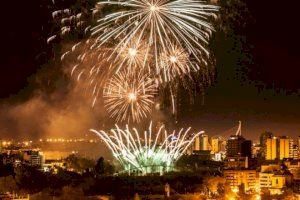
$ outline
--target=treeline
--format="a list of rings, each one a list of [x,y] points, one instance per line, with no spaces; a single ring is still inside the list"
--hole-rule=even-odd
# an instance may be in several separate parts
[[[0,193],[5,193],[7,192],[21,194],[37,194],[50,197],[62,197],[66,195],[84,196],[105,195],[115,196],[116,199],[126,199],[130,198],[136,193],[143,195],[159,194],[163,195],[165,192],[165,186],[168,182],[171,188],[171,193],[178,194],[192,193],[198,190],[203,182],[203,177],[209,175],[209,173],[195,173],[194,171],[186,172],[174,172],[166,174],[163,176],[156,175],[140,176],[115,175],[115,170],[113,165],[106,161],[101,157],[97,162],[82,158],[72,155],[66,159],[67,170],[59,167],[55,174],[53,171],[45,172],[24,163],[14,167],[13,165],[0,163]],[[71,169],[73,171],[67,171]]]

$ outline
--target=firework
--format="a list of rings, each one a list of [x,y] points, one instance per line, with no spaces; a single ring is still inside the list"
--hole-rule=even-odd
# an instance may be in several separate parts
[[[151,113],[152,107],[154,103],[154,98],[157,90],[156,86],[151,78],[147,75],[140,73],[129,73],[122,72],[116,74],[109,80],[105,86],[104,91],[104,100],[105,106],[111,117],[116,119],[118,121],[122,121],[126,120],[135,122],[139,122],[141,118],[146,117]]]
[[[99,95],[103,94],[106,108],[110,115],[118,121],[133,121],[137,122],[150,114],[154,99],[154,81],[156,90],[164,91],[170,87],[170,96],[173,113],[175,112],[177,94],[176,88],[180,82],[186,85],[195,85],[195,83],[186,84],[186,80],[194,82],[192,72],[201,72],[207,69],[207,59],[210,53],[207,49],[209,37],[214,29],[210,21],[214,16],[219,7],[197,0],[152,0],[148,1],[142,0],[105,0],[98,3],[92,13],[92,20],[97,20],[96,26],[87,23],[86,15],[79,14],[71,15],[71,10],[61,10],[53,13],[53,18],[63,17],[60,21],[63,26],[60,33],[49,38],[47,42],[50,43],[58,36],[62,37],[75,29],[88,35],[87,41],[76,44],[61,56],[62,60],[79,49],[79,53],[71,59],[77,58],[71,70],[71,74],[77,82],[84,85],[85,91],[91,95],[93,108],[98,99]],[[101,10],[108,15],[103,15],[96,14]],[[128,77],[128,74],[135,74],[139,71],[139,75]],[[139,88],[136,93],[130,91],[134,88]],[[113,9],[108,8],[113,5]]]
[[[170,81],[175,77],[179,75],[179,76],[183,74],[188,74],[193,66],[190,60],[189,61],[189,56],[185,50],[179,47],[171,44],[167,51],[162,53],[160,59],[160,71],[159,73],[160,81],[163,82],[163,80]]]
[[[93,132],[97,134],[105,143],[111,151],[113,155],[120,163],[123,167],[125,171],[135,171],[144,175],[148,173],[166,172],[172,170],[175,161],[181,157],[181,156],[193,142],[195,138],[199,136],[203,131],[193,134],[189,133],[191,128],[185,129],[181,128],[179,132],[174,131],[169,135],[162,125],[156,133],[152,133],[152,123],[150,123],[149,129],[142,134],[135,128],[129,129],[128,124],[124,130],[120,128],[116,125],[116,129],[111,129],[110,132],[91,130]]]
[[[99,24],[91,29],[93,36],[97,36],[95,46],[100,47],[114,41],[113,52],[117,54],[118,58],[121,51],[134,41],[138,44],[144,42],[146,45],[146,52],[143,59],[148,61],[148,65],[154,66],[156,73],[159,73],[161,68],[159,56],[167,52],[170,44],[174,44],[184,49],[185,53],[193,57],[197,62],[202,63],[204,57],[208,56],[209,52],[206,48],[210,34],[214,27],[209,22],[210,17],[215,15],[214,13],[218,10],[218,6],[209,5],[202,1],[194,0],[182,0],[168,1],[154,0],[148,1],[140,0],[122,1],[108,0],[97,3],[100,5],[117,5],[122,9],[97,20]],[[149,54],[155,59],[147,60]]]

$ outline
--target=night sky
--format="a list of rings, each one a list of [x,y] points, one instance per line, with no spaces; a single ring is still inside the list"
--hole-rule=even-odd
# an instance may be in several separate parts
[[[236,33],[243,37],[244,45],[240,49],[241,55],[246,54],[252,58],[250,63],[242,65],[232,58],[233,54],[229,52],[217,61],[217,78],[215,82],[206,92],[205,103],[201,105],[201,98],[197,97],[194,105],[185,104],[179,119],[179,124],[190,124],[197,128],[204,128],[210,134],[230,134],[225,132],[237,124],[238,119],[244,121],[243,132],[246,137],[255,138],[264,130],[269,130],[279,135],[290,135],[295,136],[300,135],[300,100],[299,96],[300,82],[300,42],[299,13],[300,1],[292,0],[287,2],[270,0],[245,0],[250,15],[242,17],[246,19],[235,25]],[[2,5],[1,18],[1,25],[0,84],[0,97],[3,103],[19,100],[24,102],[36,88],[28,83],[29,77],[33,78],[41,66],[53,59],[53,49],[45,43],[51,32],[51,12],[64,6],[72,3],[72,1],[62,1],[56,0],[57,4],[53,5],[51,0],[18,1],[9,1],[11,5]],[[226,60],[233,60],[231,63]]]

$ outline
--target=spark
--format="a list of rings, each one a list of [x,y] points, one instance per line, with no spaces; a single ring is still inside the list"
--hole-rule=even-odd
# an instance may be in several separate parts
[[[154,102],[154,98],[157,92],[156,86],[152,80],[149,75],[145,75],[141,73],[135,74],[128,74],[123,72],[114,75],[108,82],[105,86],[103,95],[104,99],[105,106],[110,114],[111,118],[116,118],[117,121],[122,121],[126,120],[135,122],[139,122],[142,118],[146,117],[151,113]]]
[[[100,5],[117,5],[127,10],[115,11],[98,20],[98,24],[91,29],[92,35],[97,39],[95,40],[97,48],[113,43],[113,54],[117,54],[118,59],[122,53],[133,40],[138,44],[145,42],[147,51],[143,55],[149,69],[148,70],[160,75],[162,65],[159,57],[168,51],[170,44],[180,47],[190,57],[197,61],[199,65],[203,63],[203,58],[208,57],[209,53],[207,46],[210,34],[214,29],[210,21],[218,10],[217,6],[208,4],[203,1],[193,0],[174,0],[176,1],[167,0],[163,1],[157,0],[146,1],[142,0],[121,1],[111,0],[107,0],[97,3]],[[200,67],[190,66],[196,70]],[[172,76],[181,75],[173,73]],[[176,59],[172,57],[174,63]],[[188,66],[194,64],[190,62]],[[135,54],[135,51],[130,52]]]
[[[77,58],[70,72],[78,84],[83,84],[85,90],[91,97],[93,108],[102,93],[104,100],[104,104],[110,116],[118,121],[133,121],[137,122],[144,118],[148,117],[155,104],[154,100],[158,90],[163,91],[171,87],[169,97],[172,102],[173,115],[176,111],[177,96],[176,89],[180,83],[186,83],[185,77],[190,81],[196,82],[190,72],[200,72],[204,83],[209,78],[208,73],[202,74],[201,68],[206,70],[209,56],[208,41],[214,28],[210,20],[215,17],[219,7],[200,0],[151,0],[147,1],[141,0],[105,0],[99,2],[95,7],[92,18],[97,20],[96,26],[91,26],[82,13],[75,13],[68,10],[60,10],[52,13],[53,18],[62,17],[62,25],[69,24],[73,27],[64,26],[61,30],[61,35],[69,34],[70,30],[77,29],[83,30],[88,38],[86,42],[76,43],[68,53],[62,55],[62,60],[71,53],[76,55],[71,58]],[[107,9],[112,11],[105,15],[95,15],[101,9],[106,7],[113,6],[117,9]],[[52,37],[46,42],[50,43],[56,37]],[[131,76],[138,73],[139,75]]]
[[[127,124],[125,129],[121,129],[117,124],[115,129],[112,129],[108,132],[102,130],[98,131],[93,129],[90,130],[95,133],[103,140],[114,156],[119,162],[121,164],[125,171],[137,171],[141,174],[154,173],[171,171],[174,166],[175,161],[178,160],[198,136],[205,131],[201,131],[197,133],[190,133],[191,128],[181,129],[178,132],[174,131],[170,134],[164,129],[164,125],[160,126],[157,132],[153,134],[152,127],[152,123],[150,123],[148,130],[143,133],[139,132],[136,128],[130,128]]]

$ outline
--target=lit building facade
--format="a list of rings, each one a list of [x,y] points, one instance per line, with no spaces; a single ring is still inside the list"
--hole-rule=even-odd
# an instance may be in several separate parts
[[[193,150],[195,151],[199,151],[200,149],[200,137],[199,136],[195,138],[194,146]]]
[[[283,136],[278,139],[279,147],[278,145],[279,149],[278,147],[279,156],[278,156],[280,160],[283,160],[285,158],[290,158],[290,147],[291,139],[287,137]]]
[[[268,160],[275,160],[277,157],[277,138],[275,137],[271,137],[273,138],[267,138],[266,141],[266,146],[265,144],[266,150],[265,159]]]
[[[255,190],[257,183],[257,174],[255,170],[224,170],[223,175],[225,179],[227,184],[229,184],[232,190],[236,190],[242,184],[244,184],[245,188],[245,191],[254,190]]]
[[[288,170],[292,173],[294,181],[295,180],[300,181],[300,161],[298,160],[292,160],[290,161],[288,160],[284,162],[284,163]]]
[[[268,138],[265,140],[266,144],[265,143],[266,150],[265,159],[268,160],[273,160],[277,159],[281,160],[291,158],[296,157],[298,156],[294,156],[295,152],[295,150],[293,148],[293,140],[290,138],[286,136],[282,136],[280,137],[276,137]]]
[[[23,152],[23,159],[27,162],[32,166],[41,166],[39,167],[43,166],[44,162],[45,162],[45,158],[42,152],[41,152],[37,150],[27,150]]]
[[[267,155],[267,148],[266,143],[267,145],[267,139],[273,138],[273,133],[267,131],[265,132],[260,135],[260,139],[261,153],[264,158],[268,157],[267,156],[266,153]]]
[[[219,144],[220,142],[218,137],[212,137],[211,140],[211,149],[212,153],[218,153],[220,151],[219,147],[220,145]]]
[[[280,170],[281,169],[279,165],[262,165],[261,167],[261,171],[259,174],[259,185],[260,189],[268,189],[272,195],[275,194],[282,194],[283,190],[286,186],[288,176],[284,175]]]
[[[259,173],[259,183],[260,189],[268,189],[272,195],[275,194],[282,194],[283,190],[286,186],[286,178],[284,175],[271,173],[261,173],[263,172]]]
[[[227,157],[224,161],[224,169],[248,169],[249,165],[249,162],[248,157]]]
[[[199,138],[200,142],[199,140],[200,144],[200,149],[201,151],[205,151],[210,150],[209,138],[207,134],[200,134]]]
[[[241,156],[242,152],[242,144],[245,140],[242,136],[238,135],[234,135],[230,136],[227,142],[226,149],[226,153],[227,157]]]

